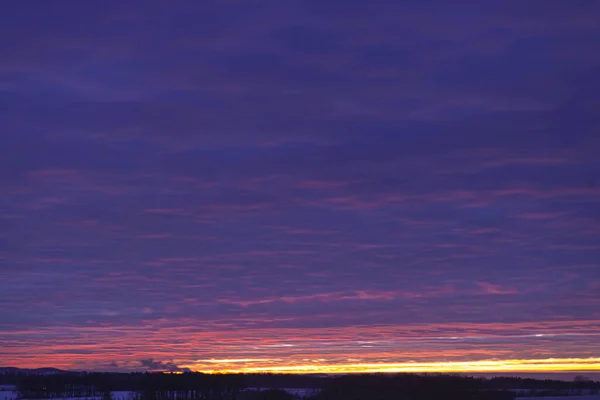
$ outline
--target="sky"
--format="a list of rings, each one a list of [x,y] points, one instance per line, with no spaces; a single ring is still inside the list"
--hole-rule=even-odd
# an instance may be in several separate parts
[[[157,370],[315,372],[390,371],[600,371],[600,42],[600,2],[591,0],[390,1],[324,0],[108,0],[100,2],[31,0],[3,2],[0,24],[0,358],[4,366],[110,371]]]

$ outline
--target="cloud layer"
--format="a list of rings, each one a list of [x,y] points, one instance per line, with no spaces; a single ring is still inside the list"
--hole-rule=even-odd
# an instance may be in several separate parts
[[[344,364],[599,357],[593,344],[600,333],[600,186],[599,137],[600,7],[594,1],[492,1],[482,5],[443,2],[275,1],[140,2],[106,1],[101,7],[70,1],[11,6],[0,18],[0,181],[0,358],[9,365],[101,369],[258,367],[315,363]]]

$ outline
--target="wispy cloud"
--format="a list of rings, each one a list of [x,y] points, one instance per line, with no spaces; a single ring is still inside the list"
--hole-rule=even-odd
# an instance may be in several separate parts
[[[306,366],[310,359],[328,368],[386,364],[394,369],[411,358],[425,369],[442,359],[452,362],[565,359],[546,368],[566,368],[598,354],[592,344],[598,334],[598,288],[590,283],[600,280],[600,176],[598,129],[600,10],[595,2],[507,1],[468,9],[440,0],[426,6],[416,1],[363,3],[279,2],[268,7],[216,2],[143,3],[135,0],[127,4],[70,2],[14,5],[0,16],[2,31],[0,71],[0,315],[0,359],[11,365],[101,369],[262,368]]]
[[[143,359],[139,361],[141,367],[150,371],[173,372],[188,372],[191,370],[188,368],[182,368],[178,366],[171,361],[165,362],[160,361],[156,361],[152,359]]]

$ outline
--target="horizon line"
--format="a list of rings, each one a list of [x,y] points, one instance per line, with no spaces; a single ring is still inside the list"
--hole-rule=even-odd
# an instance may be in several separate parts
[[[174,363],[174,368],[137,369],[107,370],[59,368],[55,367],[0,367],[0,368],[35,369],[55,369],[66,372],[128,373],[137,372],[154,372],[173,373],[196,372],[208,374],[246,374],[258,373],[281,374],[314,374],[333,375],[370,373],[461,374],[497,374],[600,373],[600,357],[590,357],[586,358],[563,358],[488,360],[470,361],[426,362],[368,363],[310,363],[279,365],[253,365],[249,362],[245,365],[236,365],[229,360],[210,359],[206,360],[199,360],[194,363]]]

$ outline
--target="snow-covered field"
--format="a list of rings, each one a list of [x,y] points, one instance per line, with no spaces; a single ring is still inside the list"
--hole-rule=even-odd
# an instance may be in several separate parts
[[[283,388],[279,390],[283,390],[295,396],[301,397],[306,397],[316,393],[317,390],[304,388]],[[132,400],[134,392],[124,391],[116,391],[112,392],[113,400]],[[0,400],[16,400],[17,396],[17,392],[13,390],[0,390]],[[50,400],[102,400],[102,396],[98,397],[90,397],[68,398],[54,398]],[[271,388],[248,388],[247,391],[257,391],[268,390]]]
[[[562,396],[547,396],[548,398],[553,397],[563,397],[562,395],[569,397],[576,396],[583,396],[592,395],[596,393],[592,390],[584,389],[568,389],[566,390],[560,390]],[[533,393],[540,393],[547,392],[549,389],[508,389],[508,390],[516,393],[518,397],[537,397],[535,396],[528,396],[528,394]]]
[[[302,388],[282,388],[277,390],[282,390],[287,392],[295,396],[301,397],[305,397],[310,396],[317,393],[320,389]],[[270,388],[248,388],[247,391],[261,391],[270,390]]]
[[[13,385],[0,385],[0,400],[11,400],[15,399],[17,394],[15,390],[15,386]]]
[[[133,392],[127,391],[116,391],[112,392],[113,400],[129,400],[133,397]],[[17,392],[13,389],[14,390],[2,390],[2,387],[0,387],[0,400],[16,400],[17,396]],[[97,397],[90,397],[68,398],[56,398],[51,400],[101,400],[102,396]]]
[[[525,397],[518,396],[515,400],[600,400],[600,394],[596,395],[581,395],[540,397]],[[295,388],[283,388],[282,390],[299,397],[305,397],[310,396],[316,393],[319,389]],[[16,400],[17,394],[13,387],[9,387],[3,384],[0,388],[0,400]],[[114,400],[132,400],[134,392],[126,391],[116,391],[112,393]],[[51,400],[101,400],[103,397],[80,397],[78,398],[57,398]],[[269,388],[248,388],[247,391],[254,391],[269,390]]]
[[[576,395],[572,396],[559,396],[537,397],[517,397],[516,400],[600,400],[600,395],[584,395],[582,396]]]

